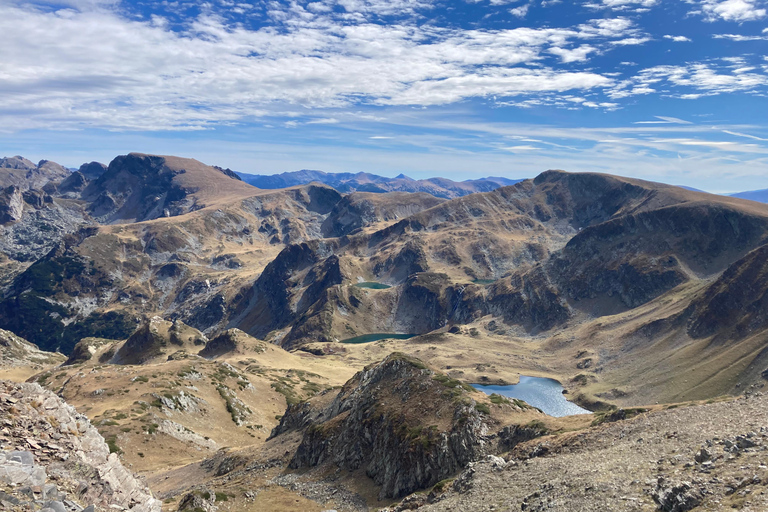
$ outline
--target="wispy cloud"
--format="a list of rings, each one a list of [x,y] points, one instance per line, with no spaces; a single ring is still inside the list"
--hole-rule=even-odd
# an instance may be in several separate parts
[[[612,86],[613,79],[596,71],[560,69],[558,63],[586,62],[593,54],[609,51],[614,44],[641,44],[646,40],[632,21],[624,18],[598,19],[572,27],[498,30],[465,30],[405,23],[371,24],[365,16],[429,8],[429,3],[403,0],[396,2],[337,0],[344,12],[329,14],[310,5],[271,10],[271,17],[281,17],[284,30],[266,26],[256,31],[227,23],[217,16],[202,14],[180,32],[172,31],[163,23],[125,19],[112,10],[51,11],[19,6],[0,6],[0,30],[4,39],[0,54],[5,69],[14,69],[0,83],[0,116],[7,126],[25,128],[59,123],[63,127],[97,126],[114,129],[200,129],[215,123],[235,122],[264,115],[284,104],[320,109],[352,104],[409,105],[438,105],[474,98],[506,98],[537,93],[587,90]],[[363,18],[339,21],[340,14],[360,13]]]

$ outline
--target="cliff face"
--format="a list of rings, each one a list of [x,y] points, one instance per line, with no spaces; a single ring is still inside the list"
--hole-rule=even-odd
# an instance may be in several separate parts
[[[0,413],[4,427],[0,437],[0,488],[4,488],[2,502],[16,505],[24,510],[36,510],[42,505],[54,510],[66,510],[64,502],[69,501],[78,505],[80,510],[88,506],[95,506],[97,510],[108,509],[129,510],[133,512],[161,512],[161,502],[153,498],[149,489],[121,464],[117,454],[112,453],[102,437],[85,417],[52,393],[35,384],[20,384],[0,380]]]
[[[491,430],[497,423],[477,401],[485,397],[468,386],[429,369],[421,361],[395,352],[381,362],[367,367],[347,383],[330,403],[320,407],[305,403],[290,407],[273,432],[272,437],[298,428],[304,431],[302,440],[289,465],[293,468],[331,464],[352,471],[362,468],[375,483],[381,486],[380,497],[398,497],[431,485],[455,473],[468,462],[480,458],[491,451]]]

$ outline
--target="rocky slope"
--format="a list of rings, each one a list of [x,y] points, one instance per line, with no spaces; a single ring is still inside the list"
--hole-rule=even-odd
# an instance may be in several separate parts
[[[675,408],[641,415],[633,419],[599,426],[585,431],[538,439],[519,446],[505,457],[506,462],[486,461],[472,464],[453,481],[427,495],[414,496],[388,511],[408,510],[431,511],[461,510],[474,511],[507,510],[544,511],[616,510],[621,511],[656,510],[684,512],[690,510],[732,510],[759,511],[768,507],[768,474],[763,460],[768,440],[766,397],[760,393],[734,401]]]
[[[116,454],[112,453],[102,437],[86,418],[53,394],[36,384],[19,384],[0,380],[0,410],[2,414],[0,437],[0,499],[4,510],[85,510],[92,512],[96,510],[115,509],[139,512],[160,512],[161,502],[153,498],[149,489],[121,464]]]

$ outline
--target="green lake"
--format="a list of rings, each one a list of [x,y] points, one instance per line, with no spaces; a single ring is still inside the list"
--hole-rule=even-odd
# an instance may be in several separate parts
[[[375,282],[363,282],[352,285],[359,288],[374,289],[378,290],[381,289],[387,289],[392,287],[386,284]]]
[[[404,334],[382,333],[372,333],[347,339],[341,341],[341,343],[358,344],[370,343],[384,339],[408,339],[417,335],[415,334]]]

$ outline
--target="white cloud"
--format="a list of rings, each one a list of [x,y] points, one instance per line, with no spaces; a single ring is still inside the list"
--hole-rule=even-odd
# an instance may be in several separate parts
[[[527,14],[530,8],[530,4],[527,4],[520,6],[509,10],[509,13],[516,17],[520,18],[524,18]]]
[[[768,12],[765,8],[761,7],[764,2],[761,0],[703,0],[701,4],[702,13],[710,20],[721,19],[727,21],[741,22],[758,20],[765,17]]]
[[[663,35],[664,39],[673,40],[671,41],[678,42],[691,42],[691,39],[685,36],[684,36]]]

